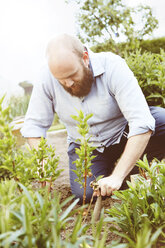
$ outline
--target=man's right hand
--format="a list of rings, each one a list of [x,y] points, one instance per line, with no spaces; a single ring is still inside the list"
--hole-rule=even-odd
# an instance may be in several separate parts
[[[99,196],[101,192],[101,196],[108,196],[112,195],[113,191],[120,189],[121,186],[123,182],[123,178],[117,177],[117,176],[112,174],[112,175],[109,176],[101,179],[98,181],[99,189],[101,190],[96,191],[94,194],[94,196]]]

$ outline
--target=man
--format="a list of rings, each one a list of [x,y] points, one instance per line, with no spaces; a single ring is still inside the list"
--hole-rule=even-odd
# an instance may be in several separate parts
[[[93,117],[87,122],[90,126],[90,131],[92,145],[98,147],[94,152],[96,157],[93,161],[92,169],[93,177],[88,179],[87,196],[89,202],[93,191],[88,184],[98,175],[105,175],[98,183],[100,187],[102,196],[110,196],[114,190],[118,190],[121,186],[125,178],[131,171],[136,162],[146,151],[150,160],[154,157],[161,159],[165,157],[165,109],[153,107],[149,108],[137,81],[123,59],[111,52],[95,54],[81,44],[79,40],[66,34],[63,34],[51,40],[48,45],[46,54],[47,60],[47,65],[42,70],[37,83],[34,88],[22,131],[22,135],[28,138],[29,145],[37,147],[41,136],[46,136],[46,132],[52,123],[54,112],[56,112],[65,125],[68,133],[68,138],[69,146],[68,150],[70,170],[70,180],[72,193],[82,200],[83,191],[75,180],[76,176],[72,170],[76,167],[72,162],[76,159],[75,148],[79,146],[76,141],[79,136],[76,127],[76,122],[70,117],[77,114],[76,110],[80,109],[86,114],[93,113]],[[155,127],[155,119],[156,121],[156,130]],[[118,159],[116,166],[114,165]],[[98,191],[95,195],[100,193]]]

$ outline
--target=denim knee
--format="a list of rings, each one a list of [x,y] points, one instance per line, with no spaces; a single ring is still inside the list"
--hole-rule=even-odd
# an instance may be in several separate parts
[[[150,111],[156,122],[155,125],[155,131],[154,136],[156,136],[165,135],[165,108],[158,107],[152,106],[150,107]]]

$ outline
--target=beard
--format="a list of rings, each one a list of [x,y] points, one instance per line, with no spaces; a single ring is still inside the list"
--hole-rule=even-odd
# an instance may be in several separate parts
[[[83,97],[88,95],[91,89],[94,79],[92,71],[91,72],[90,68],[87,68],[83,65],[82,64],[83,68],[83,75],[82,79],[78,82],[75,82],[72,87],[67,87],[64,85],[62,85],[65,90],[73,96],[79,97]]]

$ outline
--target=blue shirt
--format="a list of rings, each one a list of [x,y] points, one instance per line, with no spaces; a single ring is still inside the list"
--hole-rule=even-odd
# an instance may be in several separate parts
[[[26,112],[25,122],[21,132],[24,137],[46,137],[46,132],[52,123],[55,111],[66,127],[68,135],[68,142],[77,142],[76,139],[81,137],[80,136],[77,131],[76,121],[71,118],[71,115],[77,115],[77,110],[81,110],[86,114],[93,113],[93,117],[88,120],[88,123],[90,127],[89,134],[92,136],[90,140],[93,146],[97,146],[100,151],[103,151],[103,147],[118,143],[119,143],[127,122],[129,126],[129,131],[128,138],[132,136],[144,133],[150,130],[154,131],[155,125],[155,121],[150,112],[148,105],[135,77],[127,65],[124,59],[110,52],[93,53],[89,50],[90,63],[91,65],[94,77],[94,82],[90,92],[85,98],[80,98],[72,96],[67,92],[64,89],[51,73],[47,64],[42,69],[38,81],[34,86],[27,113]]]

